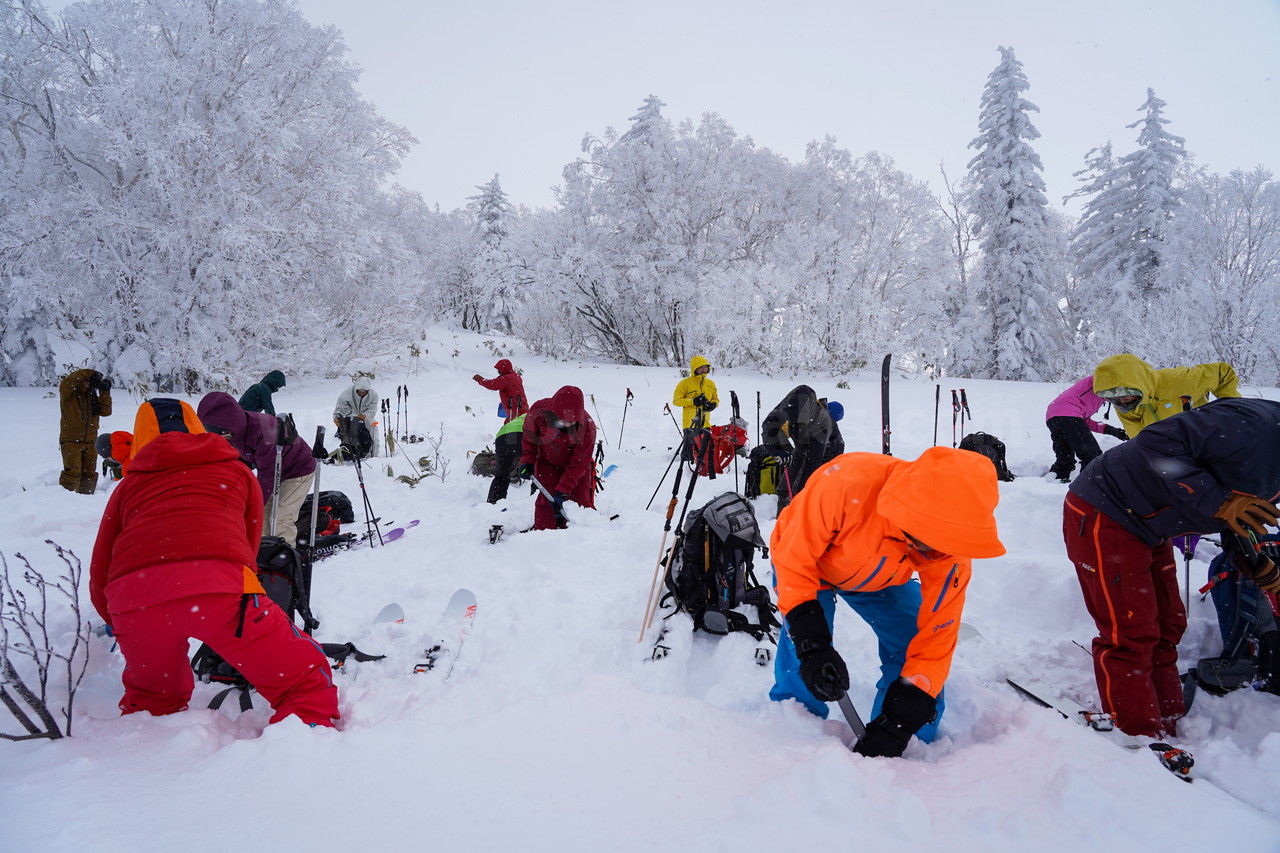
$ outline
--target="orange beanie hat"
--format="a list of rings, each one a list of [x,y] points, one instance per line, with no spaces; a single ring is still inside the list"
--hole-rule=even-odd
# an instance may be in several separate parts
[[[170,398],[154,398],[145,402],[140,406],[135,420],[132,451],[135,458],[143,446],[165,432],[183,432],[193,434],[199,434],[207,432],[189,403]]]

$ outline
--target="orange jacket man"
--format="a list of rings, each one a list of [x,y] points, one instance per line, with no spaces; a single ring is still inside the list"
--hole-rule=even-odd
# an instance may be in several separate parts
[[[932,741],[944,703],[941,696],[955,647],[973,558],[992,558],[1004,553],[993,515],[999,496],[995,469],[984,456],[968,451],[934,446],[914,461],[867,453],[843,454],[817,470],[790,506],[779,517],[771,542],[779,607],[787,619],[775,663],[774,700],[796,698],[817,715],[826,717],[826,702],[839,700],[849,688],[846,664],[832,646],[834,603],[837,594],[869,623],[880,641],[881,673],[871,721],[856,751],[869,756],[901,756],[912,735]]]

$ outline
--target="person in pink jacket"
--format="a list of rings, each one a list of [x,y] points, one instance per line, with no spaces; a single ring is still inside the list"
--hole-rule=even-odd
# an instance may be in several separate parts
[[[1093,433],[1104,433],[1125,441],[1128,437],[1123,429],[1096,421],[1091,418],[1106,402],[1093,391],[1093,378],[1091,374],[1078,381],[1052,401],[1046,410],[1046,424],[1051,436],[1055,460],[1049,471],[1061,482],[1067,483],[1079,458],[1081,471],[1095,458],[1101,455],[1102,451]]]

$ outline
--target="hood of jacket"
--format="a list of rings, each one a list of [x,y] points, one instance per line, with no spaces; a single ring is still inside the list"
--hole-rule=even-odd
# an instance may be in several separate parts
[[[975,558],[990,558],[1002,555],[1007,551],[999,539],[994,512],[1000,496],[995,468],[987,457],[975,452],[943,447],[931,447],[913,462],[898,466],[888,477],[878,499],[877,512],[897,527],[934,549],[953,556]]]
[[[170,398],[152,398],[141,405],[135,417],[132,446],[135,461],[138,453],[147,445],[161,436],[171,433],[204,434],[206,431],[196,413],[188,403]]]
[[[1157,381],[1154,370],[1147,362],[1132,354],[1124,353],[1108,357],[1099,363],[1093,374],[1093,392],[1100,396],[1105,396],[1103,392],[1118,388],[1132,389],[1141,393],[1144,400],[1152,394],[1156,387]]]
[[[583,423],[586,419],[583,393],[577,386],[562,386],[552,397],[547,407],[562,423],[569,424]]]
[[[690,365],[690,375],[692,376],[696,375],[698,369],[704,366],[710,367],[710,362],[704,357],[700,355],[696,355],[691,358]]]
[[[151,473],[206,464],[234,461],[240,457],[238,453],[222,436],[202,431],[197,433],[177,432],[168,432],[157,435],[134,455],[128,470],[129,474]]]
[[[500,359],[494,366],[499,375],[503,375],[514,372],[513,366],[510,360],[506,359]]]
[[[243,439],[247,432],[248,414],[232,396],[223,392],[210,392],[200,402],[196,410],[200,421],[208,427],[229,433],[234,438]]]
[[[262,382],[266,385],[274,392],[286,386],[286,378],[282,371],[276,370],[272,370],[264,376]]]

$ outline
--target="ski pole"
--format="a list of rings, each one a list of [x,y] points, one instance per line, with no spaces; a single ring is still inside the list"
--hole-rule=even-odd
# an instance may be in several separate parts
[[[672,466],[679,457],[683,448],[677,448],[662,477],[657,485],[653,494],[645,507],[646,511],[650,508],[652,502],[666,477],[670,472]]]
[[[940,410],[941,389],[939,385],[935,385],[935,418],[933,438],[933,446],[937,446],[938,432],[938,426]]]
[[[530,479],[543,496],[551,505],[557,520],[567,525],[569,521],[563,510],[562,505],[558,504],[552,495],[540,482],[536,477],[531,474]]]
[[[277,532],[277,526],[282,468],[283,451],[285,446],[293,443],[296,433],[291,413],[276,417],[277,422],[276,451],[272,492],[271,496],[272,510],[270,529],[270,535],[274,537]],[[288,544],[293,546],[297,542]]]
[[[960,408],[959,398],[956,389],[951,389],[952,401],[953,427],[953,448],[957,448],[957,435],[956,431]]]
[[[730,390],[732,418],[730,429],[730,440],[734,450],[735,491],[740,492],[737,433],[740,428],[738,424],[740,417],[740,412],[739,401],[735,391]],[[744,430],[743,442],[745,445],[746,439],[746,435]]]
[[[971,417],[965,389],[961,387],[960,392],[961,409],[960,418],[960,423],[962,438],[965,430],[965,419],[967,418],[971,421]]]
[[[323,445],[325,430],[324,425],[317,426],[315,441],[312,450],[312,455],[316,462],[313,486],[309,543],[309,554],[313,554],[316,536],[316,528],[318,520],[321,462],[327,455],[324,450]]]
[[[618,446],[620,450],[621,448],[623,432],[625,429],[625,421],[627,410],[632,402],[633,398],[633,394],[628,387],[626,390],[626,396],[624,404],[624,408],[620,430]]]
[[[757,391],[756,398],[757,396],[757,446],[761,445],[761,392]]]
[[[401,435],[400,426],[401,402],[402,386],[398,385],[396,391],[397,396],[396,407],[396,418],[395,431],[397,435]]]
[[[664,410],[670,417],[673,422],[673,424],[677,430],[683,437],[683,431],[679,424],[676,420],[669,404],[664,404]]]
[[[596,420],[599,434],[607,441],[607,437],[595,398],[593,393],[589,395],[592,405],[596,412],[597,416]]]
[[[404,387],[405,426],[405,433],[401,440],[407,440],[410,434],[409,417],[409,390],[407,384]]]
[[[649,593],[646,603],[641,631],[636,643],[642,642],[647,631],[652,621],[652,612],[655,608],[655,596],[658,578],[666,549],[666,542],[672,526],[672,520],[678,501],[678,497],[681,480],[683,473],[683,466],[677,469],[670,501],[666,513],[663,536],[660,546]],[[676,457],[681,453],[677,450]]]
[[[696,472],[701,465],[701,457],[696,462],[689,482],[679,520],[676,525],[678,530],[682,530],[694,490],[699,479]],[[645,622],[642,628],[641,639],[643,639],[644,632],[648,630],[656,613],[658,602],[654,594],[658,571],[662,561],[660,556],[658,565],[655,569],[654,581],[651,585],[650,599],[647,605]],[[710,448],[704,444],[699,455],[700,457],[705,456]],[[678,491],[679,475],[678,475],[674,492]],[[670,520],[668,516],[667,524],[669,529]],[[680,542],[678,533],[676,542]],[[664,530],[664,546],[666,536]],[[679,470],[683,472],[683,467]],[[674,551],[674,542],[672,548]]]

